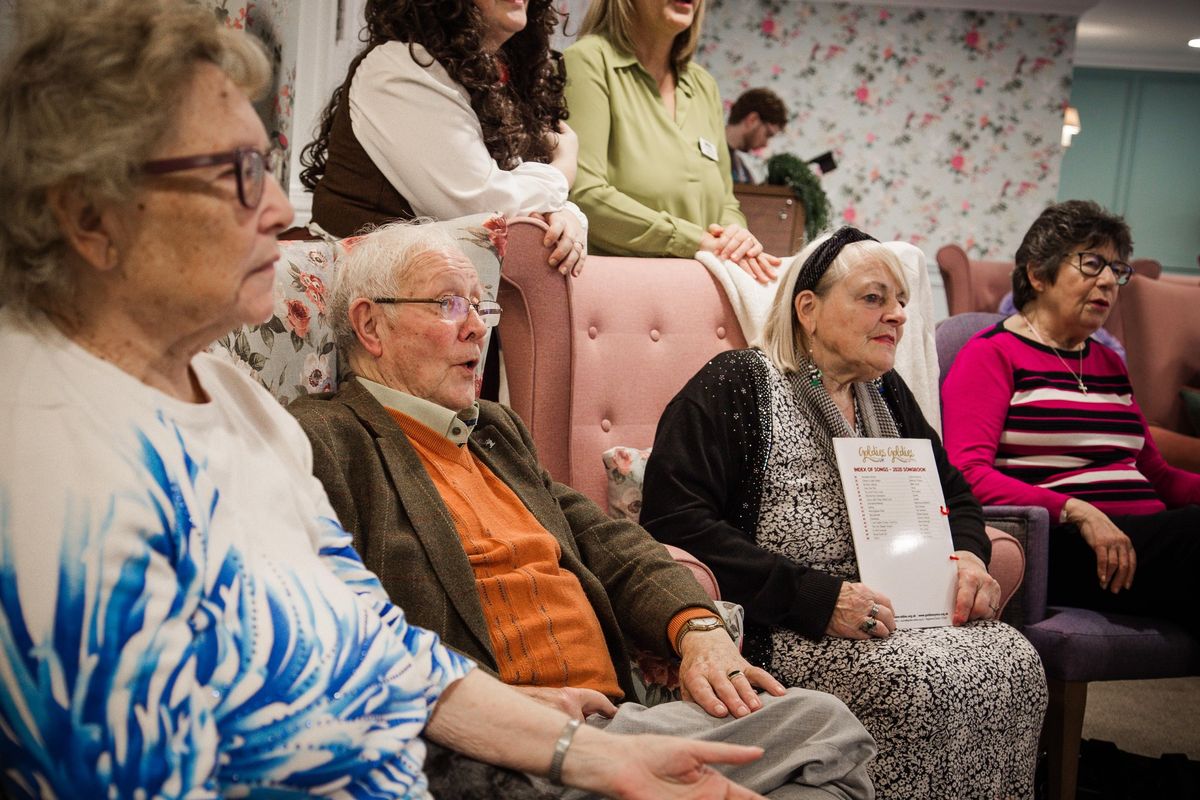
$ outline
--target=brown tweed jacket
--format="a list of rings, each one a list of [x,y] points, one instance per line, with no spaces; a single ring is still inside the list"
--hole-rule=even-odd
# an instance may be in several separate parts
[[[412,623],[437,632],[445,642],[495,674],[496,665],[473,574],[452,519],[407,437],[379,402],[353,379],[335,394],[297,399],[289,407],[313,442],[315,476],[321,480],[344,528],[353,534],[356,549]],[[481,400],[481,416],[468,444],[474,454],[508,485],[561,546],[560,566],[576,575],[598,617],[625,696],[633,698],[626,643],[663,656],[673,655],[665,633],[670,619],[683,608],[699,606],[714,610],[711,601],[686,568],[675,563],[660,544],[634,523],[610,519],[594,502],[567,486],[554,481],[538,463],[528,431],[509,408]]]

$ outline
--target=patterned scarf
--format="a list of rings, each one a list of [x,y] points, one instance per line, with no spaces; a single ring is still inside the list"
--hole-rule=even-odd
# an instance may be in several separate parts
[[[817,370],[810,360],[802,359],[799,372],[789,374],[788,378],[802,410],[812,423],[816,443],[825,452],[831,464],[837,464],[831,440],[836,437],[858,437],[859,431],[853,430],[819,379]],[[882,394],[882,379],[852,383],[851,390],[855,400],[857,421],[863,436],[874,438],[899,438],[899,430],[891,411]]]

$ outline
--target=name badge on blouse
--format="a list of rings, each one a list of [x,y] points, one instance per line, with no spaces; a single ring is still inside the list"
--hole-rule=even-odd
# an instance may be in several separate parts
[[[702,155],[711,160],[716,161],[718,160],[718,150],[715,144],[702,137],[700,137],[698,141],[699,148]]]

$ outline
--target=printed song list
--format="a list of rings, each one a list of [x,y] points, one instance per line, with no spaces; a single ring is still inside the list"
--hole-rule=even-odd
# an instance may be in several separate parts
[[[925,498],[926,478],[923,467],[917,471],[901,473],[887,472],[855,473],[854,478],[864,522],[864,532],[868,540],[882,538],[898,533],[919,533],[923,538],[931,535],[931,516],[919,504],[921,499]]]

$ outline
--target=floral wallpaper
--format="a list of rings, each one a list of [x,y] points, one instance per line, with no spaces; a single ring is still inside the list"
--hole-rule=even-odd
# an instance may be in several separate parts
[[[265,97],[255,105],[273,143],[285,151],[278,177],[284,186],[289,185],[287,172],[292,146],[300,4],[291,0],[200,0],[201,5],[211,7],[218,18],[229,28],[248,31],[258,37],[266,46],[273,68],[272,83]]]
[[[792,152],[806,159],[832,149],[839,166],[822,180],[832,205],[832,224],[853,224],[879,237],[913,242],[932,257],[941,244],[958,242],[974,257],[1010,258],[1029,223],[1056,196],[1062,152],[1060,145],[1062,110],[1069,96],[1076,17],[768,0],[711,0],[697,60],[715,74],[727,107],[746,87],[769,86],[788,104],[791,118],[784,132],[771,141],[769,153]]]
[[[880,237],[913,242],[932,258],[941,244],[958,243],[974,258],[1011,258],[1026,228],[1046,204],[1056,199],[1062,152],[1060,142],[1062,111],[1069,97],[1077,17],[1023,13],[986,12],[787,0],[709,0],[697,59],[719,82],[726,108],[748,87],[769,86],[787,102],[792,119],[763,155],[790,152],[807,159],[831,149],[839,168],[822,179],[832,205],[832,224],[852,223]],[[571,16],[568,34],[577,32],[589,0],[557,0]],[[574,37],[559,35],[554,43],[566,47]]]

